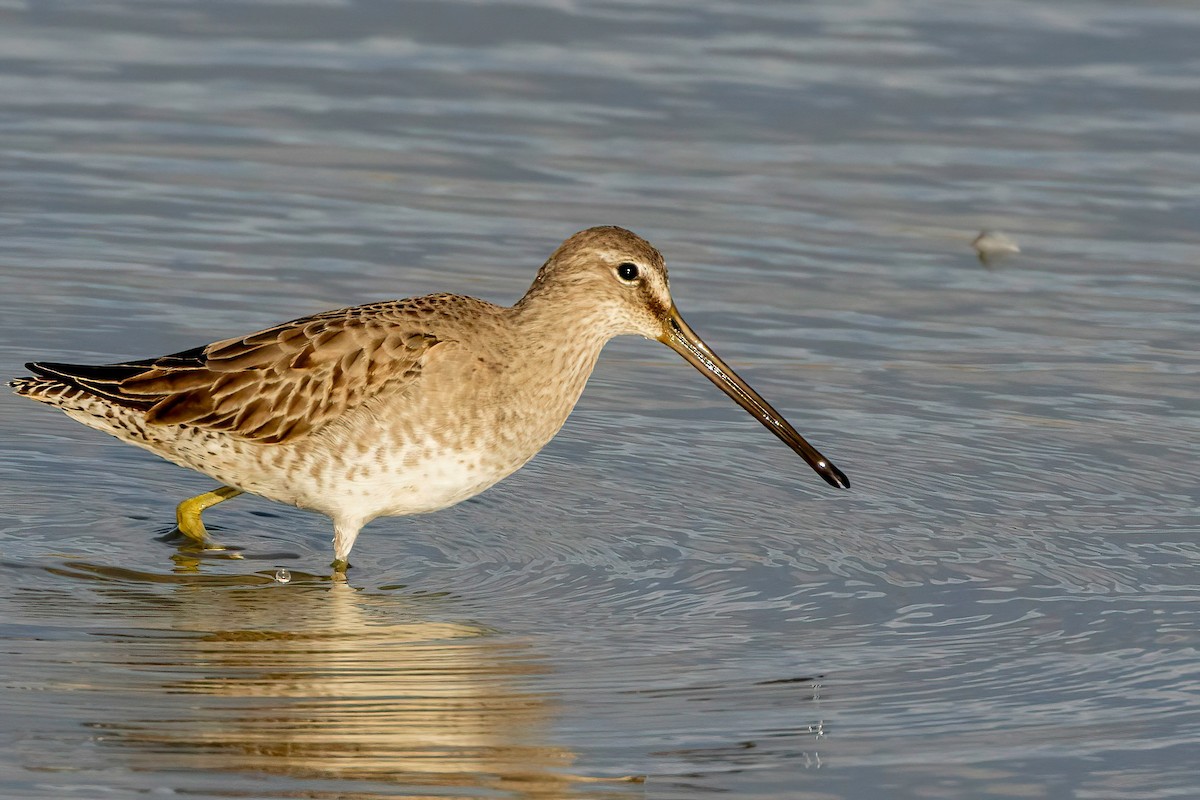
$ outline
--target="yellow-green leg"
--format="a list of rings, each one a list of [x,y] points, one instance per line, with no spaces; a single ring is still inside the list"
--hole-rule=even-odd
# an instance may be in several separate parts
[[[242,494],[242,490],[226,486],[222,486],[212,491],[204,493],[188,499],[179,504],[176,511],[177,527],[180,532],[200,545],[205,545],[207,540],[207,531],[201,519],[203,511],[224,501]]]
[[[335,576],[344,576],[349,566],[348,559],[349,553],[363,525],[360,520],[335,520],[335,533],[334,542],[335,558],[331,565]]]

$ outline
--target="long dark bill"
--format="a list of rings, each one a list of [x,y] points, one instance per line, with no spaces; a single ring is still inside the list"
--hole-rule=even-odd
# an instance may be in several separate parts
[[[678,353],[805,460],[813,470],[832,486],[840,488],[849,488],[849,481],[843,473],[810,444],[771,406],[716,355],[684,321],[673,306],[668,317],[667,328],[660,340]]]

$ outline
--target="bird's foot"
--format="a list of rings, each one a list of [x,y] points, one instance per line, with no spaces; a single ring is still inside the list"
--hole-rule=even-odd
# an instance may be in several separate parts
[[[219,488],[185,500],[178,505],[176,511],[177,531],[205,550],[225,550],[223,546],[213,543],[209,538],[208,532],[202,521],[202,513],[207,509],[221,502],[241,494],[241,490],[223,486]]]

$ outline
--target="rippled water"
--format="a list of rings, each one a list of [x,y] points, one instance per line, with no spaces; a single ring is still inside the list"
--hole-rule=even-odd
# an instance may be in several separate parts
[[[324,308],[444,289],[512,302],[561,238],[589,224],[624,224],[665,250],[680,308],[698,330],[852,478],[853,491],[838,494],[671,353],[651,342],[615,341],[565,431],[529,467],[487,494],[435,516],[374,522],[359,541],[348,585],[326,580],[330,530],[326,519],[245,497],[209,513],[228,554],[198,559],[165,539],[177,500],[212,484],[10,395],[0,396],[0,794],[9,797],[701,797],[1191,797],[1200,795],[1200,397],[1196,344],[1200,339],[1200,13],[1189,3],[691,3],[61,2],[0,2],[0,370],[15,376],[28,358],[98,361],[170,352]],[[1006,231],[1023,253],[983,268],[969,246],[982,228]]]

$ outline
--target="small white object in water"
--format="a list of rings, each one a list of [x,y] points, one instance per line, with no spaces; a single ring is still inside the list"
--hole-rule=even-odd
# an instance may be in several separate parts
[[[1005,256],[1021,252],[1019,246],[1013,238],[999,231],[990,231],[984,230],[973,240],[972,245],[976,251],[981,262],[987,265],[989,261],[998,259]]]
[[[275,580],[283,585],[291,581],[291,574],[289,570],[285,568],[279,568],[275,573]]]

